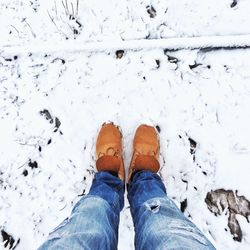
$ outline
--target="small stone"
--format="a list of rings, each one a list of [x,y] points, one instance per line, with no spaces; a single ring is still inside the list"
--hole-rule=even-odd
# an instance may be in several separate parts
[[[75,30],[74,28],[73,33],[77,35],[78,33],[79,35],[79,32],[76,28]]]
[[[28,165],[31,169],[38,168],[38,165],[36,161],[32,161],[30,160],[28,164]]]
[[[196,61],[193,65],[189,65],[189,67],[191,70],[203,64],[199,63],[196,63]]]
[[[193,154],[194,154],[196,149],[197,143],[196,141],[189,137],[188,139],[190,143],[190,153]]]
[[[121,59],[122,58],[124,54],[124,50],[117,50],[116,53],[116,57],[117,59]]]
[[[55,127],[58,129],[59,128],[61,124],[60,120],[56,117],[55,120]]]
[[[164,54],[166,55],[169,62],[171,63],[175,63],[175,64],[179,62],[179,59],[175,57],[171,56],[167,54],[167,50],[164,50]]]
[[[25,169],[22,174],[25,176],[29,175],[28,174],[28,171]]]
[[[147,13],[149,14],[150,18],[154,18],[156,15],[156,11],[153,6],[147,6]]]
[[[40,111],[40,114],[46,118],[46,120],[50,120],[49,121],[52,125],[53,121],[53,118],[49,111],[47,109],[43,109],[45,110]]]
[[[155,60],[157,67],[157,69],[160,68],[160,60],[158,59]]]
[[[233,0],[233,1],[230,6],[231,8],[235,7],[238,3],[238,0]]]
[[[156,128],[159,134],[161,131],[161,129],[159,125],[156,125]]]
[[[1,233],[3,245],[1,243],[1,245],[5,247],[3,248],[13,249],[19,244],[20,240],[20,238],[16,241],[12,235],[11,235],[8,233],[3,229],[1,229]],[[16,245],[15,243],[16,242]]]
[[[180,208],[183,213],[184,213],[185,209],[186,211],[187,205],[187,199],[184,199],[180,204]]]

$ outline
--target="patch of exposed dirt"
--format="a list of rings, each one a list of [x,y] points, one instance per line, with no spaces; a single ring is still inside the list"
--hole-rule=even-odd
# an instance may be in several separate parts
[[[231,190],[217,189],[217,190],[209,192],[206,197],[205,200],[209,210],[217,216],[222,214],[224,212],[228,212],[228,226],[232,235],[234,240],[237,241],[241,242],[242,240],[242,231],[239,223],[236,218],[236,214],[244,216],[248,222],[249,224],[249,220],[248,216],[250,215],[250,203],[244,196],[240,196],[235,192]]]

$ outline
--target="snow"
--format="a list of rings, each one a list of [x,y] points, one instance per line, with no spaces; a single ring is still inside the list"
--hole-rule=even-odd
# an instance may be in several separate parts
[[[171,198],[180,206],[180,202],[187,199],[185,215],[190,217],[214,244],[219,249],[250,249],[250,225],[244,217],[236,215],[244,235],[241,242],[234,241],[229,231],[227,210],[218,217],[209,211],[205,202],[206,194],[212,190],[221,189],[236,191],[250,201],[250,194],[248,185],[250,154],[249,130],[250,124],[250,61],[250,49],[203,49],[207,47],[226,47],[250,45],[249,11],[250,3],[245,0],[238,1],[236,6],[231,8],[232,1],[172,1],[79,1],[78,14],[76,1],[72,1],[73,6],[66,12],[61,1],[38,1],[4,0],[0,5],[0,165],[0,227],[20,241],[15,249],[35,249],[43,242],[50,231],[70,214],[72,208],[82,194],[87,193],[93,179],[95,168],[95,140],[101,124],[106,121],[112,121],[120,126],[123,134],[124,156],[126,167],[130,162],[133,135],[137,126],[143,122],[160,127],[161,157],[161,175]],[[124,209],[121,213],[119,236],[119,249],[133,249],[133,226],[127,198]],[[151,19],[146,6],[153,6],[157,15]],[[194,154],[190,154],[190,138],[197,143]],[[124,49],[124,54],[119,60],[115,53],[115,49]],[[48,110],[52,118],[52,122],[39,112]],[[60,127],[56,130],[56,117],[61,121]],[[75,16],[74,20],[69,20],[70,15]]]
[[[172,50],[189,49],[204,49],[208,50],[215,49],[219,49],[223,48],[228,49],[237,47],[238,48],[250,48],[250,35],[236,35],[232,36],[211,36],[180,38],[154,39],[143,39],[120,41],[108,41],[85,43],[80,43],[73,41],[60,42],[60,45],[56,44],[50,42],[42,43],[29,44],[29,46],[12,45],[6,45],[1,48],[5,53],[12,54],[17,54],[21,55],[31,53],[43,53],[46,46],[46,53],[65,52],[103,52],[120,50],[121,48],[124,50],[156,49]]]

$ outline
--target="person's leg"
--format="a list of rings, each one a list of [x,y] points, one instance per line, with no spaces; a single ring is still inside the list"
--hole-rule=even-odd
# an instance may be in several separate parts
[[[131,182],[128,186],[128,197],[130,204],[135,230],[135,249],[151,250],[152,249],[175,249],[173,250],[187,249],[191,250],[198,249],[215,249],[209,241],[191,221],[187,219],[174,203],[167,196],[165,188],[160,178],[157,174],[150,171],[146,171],[142,170],[134,174]]]
[[[128,183],[128,201],[129,199],[135,230],[135,248],[141,250],[162,249],[187,249],[191,250],[198,249],[215,249],[212,245],[194,224],[186,218],[173,202],[167,196],[164,184],[156,173],[160,170],[159,157],[159,151],[160,147],[157,132],[153,126],[142,125],[137,128],[133,143],[133,154],[130,165],[127,183]]]
[[[111,123],[109,124],[103,124],[98,136],[96,144],[96,167],[99,172],[95,176],[89,194],[80,199],[80,200],[75,206],[70,217],[65,220],[50,234],[48,239],[38,250],[57,249],[67,249],[72,250],[77,249],[94,250],[92,249],[108,250],[117,249],[118,236],[119,214],[124,205],[124,184],[125,172],[122,155],[122,136],[118,127]]]
[[[123,207],[124,201],[123,202],[124,192],[124,182],[119,178],[108,172],[100,172],[96,174],[91,188],[89,194],[80,199],[73,209],[70,217],[66,219],[56,228],[50,234],[47,240],[38,250],[57,249],[68,249],[72,250],[77,249],[91,250],[96,249],[104,250],[117,249],[118,235],[119,215],[120,211]]]

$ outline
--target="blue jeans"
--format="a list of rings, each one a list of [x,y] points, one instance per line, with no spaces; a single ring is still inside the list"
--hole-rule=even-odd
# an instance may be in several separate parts
[[[187,219],[174,203],[167,197],[165,187],[158,175],[149,171],[140,171],[134,175],[131,183],[128,187],[128,201],[129,199],[135,230],[135,249],[151,250],[170,249],[187,249],[194,250],[199,249],[210,250],[215,248],[193,223]],[[38,250],[51,249],[69,249],[110,250],[117,249],[118,237],[119,214],[124,205],[124,182],[115,176],[108,172],[100,172],[95,175],[89,194],[80,199],[73,209],[71,216],[63,221],[49,236],[47,240]]]

